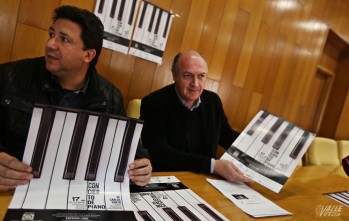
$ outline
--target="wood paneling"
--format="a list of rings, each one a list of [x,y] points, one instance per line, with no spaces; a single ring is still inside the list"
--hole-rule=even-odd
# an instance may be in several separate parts
[[[20,8],[18,16],[18,21],[21,23],[29,25],[38,28],[47,30],[50,25],[51,25],[52,21],[51,19],[53,14],[54,9],[59,6],[61,1],[59,0],[42,1],[34,0],[21,0]]]
[[[220,95],[229,121],[234,129],[242,130],[258,110],[263,108],[310,130],[316,129],[317,121],[322,119],[322,114],[317,110],[327,103],[325,90],[331,90],[330,77],[316,74],[320,71],[335,76],[339,70],[343,78],[348,78],[348,67],[338,70],[338,63],[347,52],[336,50],[349,42],[349,1],[344,0],[187,0],[151,0],[150,2],[175,14],[162,63],[160,65],[129,55],[123,54],[103,48],[97,67],[100,73],[120,89],[125,98],[125,106],[131,98],[139,98],[172,82],[171,66],[173,57],[181,50],[195,49],[204,55],[209,66],[208,78],[206,88],[216,92]],[[42,55],[47,37],[47,30],[51,23],[52,11],[59,5],[75,5],[94,12],[95,0],[15,0],[0,0],[0,62]],[[330,131],[342,139],[349,139],[349,129],[347,129],[349,101],[347,85],[343,85],[341,93],[343,94],[342,105],[339,109],[338,126]],[[339,37],[344,40],[337,45],[327,45],[326,41],[334,37]],[[340,64],[346,64],[345,60]]]
[[[34,57],[43,56],[44,54],[44,46],[47,40],[48,36],[48,32],[44,30],[36,28],[35,27],[20,23],[18,23],[16,28],[16,32],[14,42],[12,53],[11,60],[17,60],[26,58],[30,57]]]
[[[20,0],[7,1],[2,0],[1,2],[0,0],[0,42],[1,46],[0,55],[0,63],[2,63],[10,60],[12,49],[15,32],[16,25],[19,5],[20,4]]]

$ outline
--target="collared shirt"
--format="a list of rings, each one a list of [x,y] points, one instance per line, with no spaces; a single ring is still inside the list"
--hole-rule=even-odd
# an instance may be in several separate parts
[[[181,97],[179,94],[179,93],[176,88],[175,86],[175,90],[178,97],[181,102],[188,110],[192,111],[196,108],[198,108],[201,102],[201,98],[199,96],[199,98],[196,102],[192,108],[189,107]]]

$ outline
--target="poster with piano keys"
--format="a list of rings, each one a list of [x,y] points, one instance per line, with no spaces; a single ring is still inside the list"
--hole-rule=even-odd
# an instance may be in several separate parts
[[[314,134],[301,128],[291,122],[287,121],[264,110],[260,110],[239,136],[233,143],[229,149],[224,153],[221,159],[231,160],[246,176],[277,193],[280,191],[302,158],[315,136]]]
[[[130,43],[139,4],[139,0],[97,0],[94,13],[99,17],[102,22],[104,26],[104,34],[103,47],[120,52],[126,54],[128,53]]]
[[[161,64],[163,55],[168,37],[173,18],[173,14],[158,7],[146,1],[142,0],[141,3],[138,18],[135,24],[135,28],[133,36],[129,53],[133,55],[156,63]]]
[[[17,186],[4,220],[48,220],[91,220],[95,221],[106,220],[135,220],[132,204],[130,200],[129,181],[127,170],[129,164],[133,161],[138,144],[143,122],[135,119],[80,110],[42,105],[35,105],[33,112],[24,154],[23,161],[32,166],[33,177],[28,184]],[[34,217],[29,219],[23,217]]]
[[[137,220],[159,220],[188,221],[192,220],[199,221],[227,221],[229,220],[191,190],[186,187],[183,183],[174,176],[160,176],[156,177],[152,177],[148,185],[144,187],[140,187],[132,184],[130,189],[131,193],[131,199]]]

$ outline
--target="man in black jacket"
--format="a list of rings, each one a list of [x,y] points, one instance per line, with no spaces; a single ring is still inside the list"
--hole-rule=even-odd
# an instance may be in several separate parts
[[[202,56],[194,51],[186,51],[177,55],[174,60],[172,68],[173,79],[175,83],[158,90],[143,98],[141,105],[141,114],[140,118],[144,120],[144,126],[142,132],[142,140],[143,144],[148,150],[153,163],[154,171],[173,171],[186,170],[204,173],[214,173],[230,181],[235,181],[252,182],[252,180],[244,176],[239,169],[228,160],[215,160],[218,144],[228,149],[239,134],[231,128],[225,115],[221,101],[217,94],[204,89],[205,82],[208,69],[206,62]]]
[[[96,72],[95,66],[102,48],[104,27],[100,20],[91,12],[71,6],[63,6],[56,9],[52,25],[49,29],[49,38],[46,44],[44,57],[21,60],[0,65],[0,143],[0,192],[15,188],[18,185],[27,183],[33,177],[30,166],[21,162],[28,132],[34,103],[44,104],[83,109],[116,115],[125,115],[122,95],[118,89]],[[138,185],[145,185],[150,181],[152,167],[145,150],[139,147],[137,151],[138,159],[131,164],[128,172],[131,180]]]

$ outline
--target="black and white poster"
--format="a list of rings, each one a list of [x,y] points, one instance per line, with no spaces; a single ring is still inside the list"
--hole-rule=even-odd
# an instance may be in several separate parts
[[[232,161],[245,175],[275,192],[279,192],[302,158],[315,136],[314,134],[301,128],[294,124],[264,110],[260,110],[256,115],[221,158]]]
[[[135,56],[151,61],[155,62],[159,64],[162,62],[162,59],[169,33],[173,18],[172,13],[164,10],[146,1],[142,0],[137,21],[135,25],[135,29],[129,53]]]
[[[95,14],[99,17],[102,22],[104,26],[104,34],[103,47],[123,53],[127,55],[129,48],[129,44],[130,44],[135,21],[140,0],[97,0],[95,8]]]
[[[32,166],[34,178],[26,185],[21,185],[17,187],[4,220],[100,220],[135,220],[132,204],[130,200],[129,181],[127,170],[129,163],[133,162],[143,124],[140,120],[80,110],[41,105],[34,106],[34,108],[24,154],[23,161]],[[31,216],[36,218],[30,219],[23,219]]]

